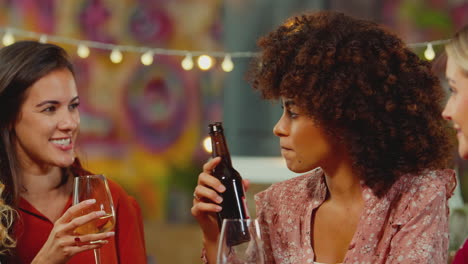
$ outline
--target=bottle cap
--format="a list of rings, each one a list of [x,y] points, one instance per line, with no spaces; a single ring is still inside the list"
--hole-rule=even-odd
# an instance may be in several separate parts
[[[222,132],[223,130],[222,122],[216,122],[209,124],[209,132],[211,133],[218,132]]]

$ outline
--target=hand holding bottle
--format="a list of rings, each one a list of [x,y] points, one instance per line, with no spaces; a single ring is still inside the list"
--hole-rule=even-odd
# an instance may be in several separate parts
[[[249,219],[249,214],[245,199],[245,185],[240,175],[232,166],[231,157],[228,149],[223,127],[221,122],[217,122],[209,125],[209,132],[211,139],[213,160],[206,163],[203,167],[203,172],[199,175],[198,182],[194,192],[194,198],[192,210],[192,214],[198,221],[203,233],[204,244],[208,258],[212,263],[216,257],[216,247],[218,240],[221,224],[224,219]],[[239,226],[237,236],[231,236],[233,239],[227,242],[233,245],[250,240],[245,226]]]
[[[219,193],[223,193],[226,188],[218,179],[211,174],[213,170],[220,162],[222,158],[218,157],[211,160],[204,164],[203,168],[203,172],[199,174],[197,185],[195,188],[194,193],[193,206],[191,210],[192,214],[197,220],[202,230],[205,241],[212,241],[216,242],[218,237],[219,231],[218,222],[216,213],[218,213],[223,209],[220,205],[222,198]]]
[[[222,208],[220,205],[222,198],[219,193],[223,193],[226,188],[218,179],[211,174],[213,170],[220,162],[222,158],[217,157],[204,164],[203,168],[203,172],[199,174],[197,185],[195,188],[194,193],[193,206],[191,210],[193,216],[197,219],[205,237],[205,239],[217,240],[220,228],[218,225],[216,213],[220,212]],[[244,179],[243,184],[246,191],[249,185],[249,181]]]
[[[221,158],[217,157],[204,164],[203,168],[203,172],[200,173],[198,177],[198,181],[194,191],[193,207],[191,208],[191,212],[198,222],[202,230],[204,246],[206,250],[208,259],[213,260],[209,263],[215,263],[217,252],[217,243],[219,236],[220,225],[219,227],[217,214],[221,211],[222,207],[220,205],[222,198],[218,192],[222,194],[225,190],[225,186],[215,177],[211,173],[217,165],[221,162]],[[249,180],[242,180],[242,182],[246,191],[249,185]]]

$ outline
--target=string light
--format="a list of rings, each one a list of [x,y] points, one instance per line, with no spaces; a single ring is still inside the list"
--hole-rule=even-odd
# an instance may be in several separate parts
[[[231,59],[231,57],[228,53],[228,55],[226,55],[221,65],[222,69],[226,72],[231,72],[233,70],[234,66],[234,65]]]
[[[2,39],[2,42],[4,46],[8,46],[14,43],[15,41],[14,37],[11,31],[7,29]]]
[[[197,61],[198,67],[202,70],[206,70],[210,69],[213,65],[213,60],[210,56],[206,55],[200,55]]]
[[[2,42],[5,46],[15,43],[15,37],[22,38],[33,38],[44,43],[49,42],[59,43],[77,46],[77,54],[82,58],[87,58],[90,53],[90,49],[98,49],[111,51],[111,61],[115,63],[120,63],[123,58],[122,52],[130,52],[143,54],[141,58],[143,64],[143,57],[145,57],[145,63],[152,64],[152,62],[149,58],[150,55],[145,55],[150,49],[152,52],[152,58],[156,55],[179,56],[184,57],[181,63],[181,67],[185,70],[190,70],[194,68],[193,56],[199,56],[197,63],[201,70],[209,70],[213,65],[215,58],[224,58],[221,66],[224,71],[228,72],[232,71],[234,67],[233,58],[249,58],[258,56],[258,52],[233,52],[197,51],[177,50],[148,47],[125,45],[118,45],[94,41],[76,39],[53,35],[47,35],[30,31],[9,27],[0,27],[0,33],[3,33]],[[444,39],[426,42],[407,44],[411,48],[416,48],[425,47],[425,56],[429,61],[435,57],[433,46],[446,44],[449,40]]]
[[[189,52],[184,58],[181,63],[182,68],[187,71],[192,69],[194,65],[193,61],[192,56]]]
[[[42,43],[47,43],[47,36],[45,35],[41,35],[39,39],[39,42]]]
[[[113,63],[117,64],[121,62],[123,58],[123,56],[120,50],[116,48],[114,48],[111,53],[110,55],[110,59]]]
[[[433,48],[432,43],[428,43],[427,46],[427,47],[424,52],[424,55],[426,59],[430,61],[434,59],[435,57],[435,52]]]
[[[152,64],[153,63],[153,59],[154,55],[151,51],[148,51],[144,53],[141,57],[141,61],[143,65],[148,66]]]
[[[77,53],[79,57],[83,58],[87,58],[89,56],[90,52],[89,48],[85,45],[83,44],[79,44],[77,49]]]

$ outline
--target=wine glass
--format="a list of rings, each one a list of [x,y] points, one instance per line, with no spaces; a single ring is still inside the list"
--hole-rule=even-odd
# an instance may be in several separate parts
[[[265,263],[264,259],[263,242],[261,238],[259,225],[257,220],[247,219],[224,219],[222,226],[218,248],[217,264],[261,264]]]
[[[113,229],[115,225],[115,212],[112,199],[106,178],[102,175],[89,175],[85,176],[74,177],[73,200],[73,204],[77,204],[82,201],[90,199],[95,199],[96,203],[80,211],[77,216],[85,215],[95,211],[104,211],[105,215],[76,228],[74,231],[77,235],[94,234],[107,232]],[[94,249],[95,260],[96,264],[100,264],[100,249]],[[91,244],[102,243],[102,241],[92,241]]]

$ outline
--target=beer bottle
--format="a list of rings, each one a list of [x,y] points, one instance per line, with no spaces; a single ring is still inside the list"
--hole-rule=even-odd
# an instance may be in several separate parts
[[[227,145],[223,130],[222,122],[217,122],[209,125],[209,134],[211,138],[212,146],[212,157],[221,157],[221,161],[212,172],[213,176],[219,179],[226,188],[225,192],[220,194],[223,199],[221,204],[222,209],[218,214],[218,224],[220,229],[224,219],[246,219],[250,218],[247,209],[242,179],[239,173],[233,168],[229,151]],[[231,245],[236,245],[250,240],[247,226],[243,226],[240,222],[238,228],[235,232],[234,239],[227,242]]]

